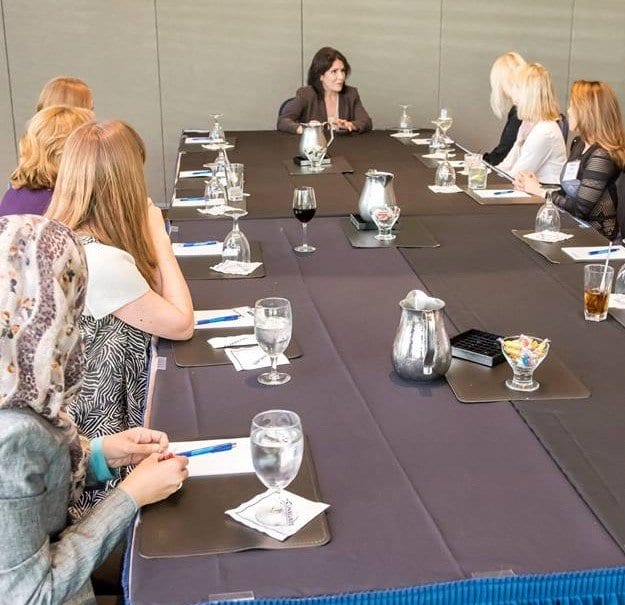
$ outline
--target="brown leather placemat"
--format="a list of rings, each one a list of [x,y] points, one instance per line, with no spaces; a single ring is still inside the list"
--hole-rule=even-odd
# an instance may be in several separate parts
[[[388,242],[381,241],[376,239],[377,230],[357,230],[348,218],[342,220],[342,228],[346,236],[352,247],[359,248],[386,248],[393,247],[418,248],[423,247],[432,248],[441,246],[416,216],[401,217],[401,229],[396,232],[396,238]]]
[[[180,367],[196,367],[218,365],[230,365],[231,363],[223,348],[217,349],[210,346],[207,341],[210,338],[216,337],[240,335],[253,333],[253,327],[235,328],[221,329],[217,328],[201,329],[196,329],[191,339],[184,341],[173,341],[173,349],[175,364]],[[294,359],[302,356],[302,352],[296,340],[292,338],[285,352],[288,359]]]
[[[236,275],[220,273],[211,269],[211,266],[216,265],[222,261],[220,254],[211,256],[193,256],[177,257],[178,262],[185,278],[189,280],[202,279],[226,279],[224,280],[259,278],[265,277],[264,263],[248,275]],[[263,262],[262,248],[260,242],[250,242],[251,262]]]
[[[543,198],[536,196],[532,196],[528,197],[524,196],[518,197],[512,197],[506,196],[487,198],[482,198],[475,194],[473,190],[467,187],[462,187],[463,191],[477,203],[481,205],[488,206],[511,205],[541,205],[545,203]],[[491,189],[495,189],[492,186]]]
[[[144,507],[136,530],[135,541],[138,553],[144,558],[165,557],[178,557],[227,553],[255,549],[288,549],[320,546],[329,542],[331,537],[325,512],[316,517],[294,535],[282,542],[242,525],[225,515],[225,511],[236,507],[265,490],[255,474],[241,474],[224,476],[196,477],[188,479],[180,490],[162,502]],[[299,474],[288,489],[301,496],[316,501],[321,501],[316,475],[307,440]]]
[[[595,229],[589,228],[574,227],[560,230],[564,233],[571,234],[575,237],[553,243],[536,241],[523,236],[535,230],[521,230],[513,229],[512,232],[515,237],[540,254],[552,263],[557,264],[574,264],[576,261],[562,251],[562,247],[575,246],[599,246],[608,244],[608,240],[600,234]]]
[[[355,171],[344,156],[331,156],[331,163],[328,165],[323,164],[323,169],[319,171],[312,171],[309,166],[300,166],[295,164],[292,159],[282,161],[290,176],[313,176],[327,174],[335,174],[352,173]]]
[[[479,403],[501,401],[515,401],[569,399],[581,399],[590,397],[590,392],[584,384],[550,351],[543,362],[534,373],[534,378],[540,383],[540,387],[535,391],[526,393],[509,389],[505,386],[505,380],[512,377],[512,370],[508,363],[502,363],[492,368],[460,359],[454,358],[446,378],[456,397],[461,403]]]

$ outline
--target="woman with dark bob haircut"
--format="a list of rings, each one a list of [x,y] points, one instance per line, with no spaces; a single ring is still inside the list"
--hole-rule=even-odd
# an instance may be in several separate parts
[[[303,131],[301,124],[314,120],[322,122],[330,122],[336,130],[361,133],[372,129],[372,121],[361,102],[357,88],[344,84],[351,72],[351,68],[345,56],[335,48],[323,47],[314,56],[308,72],[308,85],[297,90],[295,98],[289,100],[283,106],[278,117],[277,129],[286,132],[299,134]]]

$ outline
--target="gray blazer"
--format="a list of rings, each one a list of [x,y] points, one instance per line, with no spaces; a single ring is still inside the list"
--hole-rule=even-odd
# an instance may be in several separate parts
[[[297,90],[295,98],[287,102],[278,118],[277,129],[285,132],[296,133],[299,124],[315,120],[324,122],[328,120],[324,98],[319,96],[313,86],[306,86]],[[353,122],[356,132],[362,133],[372,129],[372,122],[361,101],[357,88],[345,85],[339,96],[339,118]]]
[[[55,604],[69,603],[75,604],[96,603],[89,577],[92,572],[109,554],[133,519],[137,509],[134,500],[121,489],[114,489],[107,498],[75,525],[67,526],[68,498],[70,482],[70,462],[68,449],[59,430],[30,409],[0,409],[0,502],[0,601],[10,595],[10,603]]]

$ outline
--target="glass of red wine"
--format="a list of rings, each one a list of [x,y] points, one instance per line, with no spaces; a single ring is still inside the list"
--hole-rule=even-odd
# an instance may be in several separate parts
[[[315,214],[316,208],[316,202],[314,190],[311,186],[303,186],[295,188],[293,198],[293,212],[296,218],[302,223],[303,233],[303,239],[302,244],[294,248],[295,251],[303,253],[311,253],[317,249],[307,243],[307,224],[312,219]]]

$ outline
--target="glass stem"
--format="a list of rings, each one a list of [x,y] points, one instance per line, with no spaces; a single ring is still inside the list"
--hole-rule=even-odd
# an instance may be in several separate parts
[[[237,231],[239,230],[238,223],[238,218],[240,218],[236,215],[233,215],[233,231]]]
[[[278,361],[278,357],[273,355],[271,357],[271,373],[273,377],[276,377],[278,373],[277,366]]]
[[[303,224],[302,222],[303,236],[303,241],[302,243],[303,247],[307,247],[308,246],[307,241],[307,224],[305,221]]]

